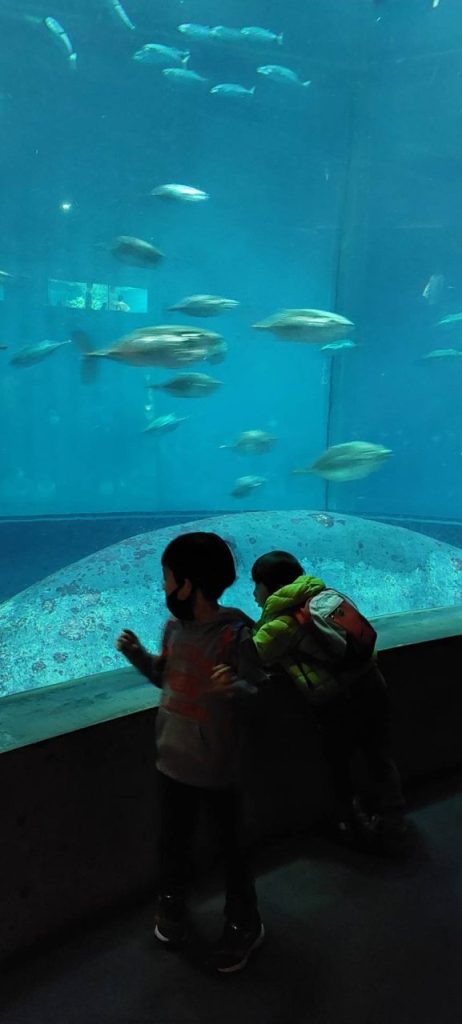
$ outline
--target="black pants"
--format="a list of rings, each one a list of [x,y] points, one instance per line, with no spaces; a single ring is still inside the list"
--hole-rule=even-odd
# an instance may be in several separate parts
[[[205,806],[208,818],[218,837],[225,864],[226,890],[225,917],[243,928],[252,928],[259,919],[254,879],[247,854],[244,848],[239,829],[239,796],[233,789],[219,790],[209,790],[187,785],[158,772],[161,821],[159,844],[159,894],[169,894],[187,899],[192,879],[192,840],[201,807]]]
[[[355,787],[352,778],[352,763],[356,752],[360,751],[363,757],[366,774],[367,805],[370,812],[392,813],[401,809],[404,804],[400,776],[391,752],[391,712],[388,692],[385,681],[378,668],[374,667],[370,672],[351,683],[347,691],[331,701],[314,709],[323,737],[324,754],[330,771],[337,812],[343,816],[351,807],[351,801]]]

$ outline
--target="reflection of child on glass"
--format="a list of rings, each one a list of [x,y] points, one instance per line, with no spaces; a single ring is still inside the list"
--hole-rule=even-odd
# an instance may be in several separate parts
[[[159,885],[154,934],[162,943],[181,944],[187,937],[186,903],[191,877],[190,851],[192,835],[200,806],[205,803],[218,830],[225,857],[226,875],[225,929],[210,964],[220,972],[232,972],[244,967],[252,951],[263,942],[264,931],[258,911],[254,880],[239,832],[238,753],[242,724],[239,711],[265,678],[252,638],[252,622],[240,609],[221,607],[217,601],[236,578],[234,560],[228,545],[217,534],[197,532],[179,536],[166,547],[162,559],[166,604],[174,619],[168,620],[164,630],[161,655],[150,655],[132,631],[125,629],[118,638],[117,647],[134,666],[163,691],[156,722],[157,762],[160,800]]]

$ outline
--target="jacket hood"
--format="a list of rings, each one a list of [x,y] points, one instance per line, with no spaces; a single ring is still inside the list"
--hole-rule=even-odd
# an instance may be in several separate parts
[[[258,624],[259,626],[265,622],[281,615],[291,608],[302,605],[310,598],[327,587],[322,579],[310,576],[304,575],[299,577],[290,584],[286,585],[273,593],[266,601],[263,610],[261,618]]]

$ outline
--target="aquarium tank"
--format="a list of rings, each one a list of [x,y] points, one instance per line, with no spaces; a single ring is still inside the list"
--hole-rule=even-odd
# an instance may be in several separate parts
[[[249,564],[269,544],[295,548],[308,570],[329,567],[331,584],[350,586],[369,614],[462,602],[462,229],[460,196],[462,108],[460,66],[462,14],[458,0],[173,0],[0,0],[0,602],[0,693],[6,694],[117,666],[113,632],[138,616],[165,615],[157,569],[163,542],[191,521],[221,530],[232,544],[243,576],[237,595],[252,612]]]

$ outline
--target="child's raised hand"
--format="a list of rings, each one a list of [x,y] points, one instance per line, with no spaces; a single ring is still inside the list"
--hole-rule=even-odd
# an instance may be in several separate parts
[[[143,652],[143,648],[137,635],[129,629],[124,629],[116,640],[116,648],[131,662],[136,664]]]

